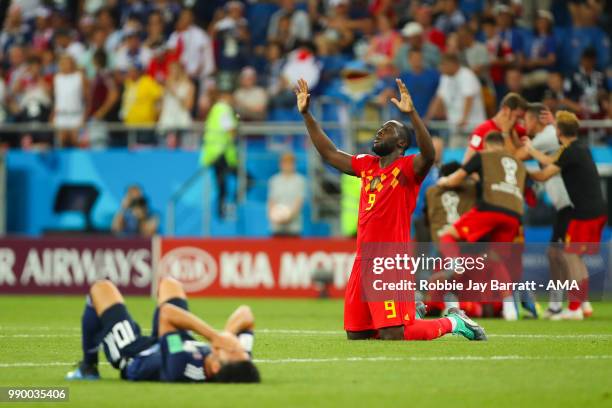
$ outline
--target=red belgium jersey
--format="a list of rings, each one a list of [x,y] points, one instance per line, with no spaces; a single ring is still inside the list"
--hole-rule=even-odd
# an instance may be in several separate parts
[[[361,255],[362,243],[405,243],[410,242],[410,235],[411,217],[415,207],[419,189],[423,179],[415,174],[413,164],[415,155],[400,157],[383,169],[379,166],[380,158],[372,155],[361,154],[352,157],[352,167],[355,175],[361,178],[361,188],[357,237],[357,258]]]
[[[501,130],[495,123],[492,119],[488,119],[476,127],[473,132],[470,138],[469,145],[473,150],[480,151],[484,148],[484,141],[486,136],[489,132],[494,131],[501,132]],[[520,137],[525,136],[526,132],[525,128],[517,124],[514,129]]]

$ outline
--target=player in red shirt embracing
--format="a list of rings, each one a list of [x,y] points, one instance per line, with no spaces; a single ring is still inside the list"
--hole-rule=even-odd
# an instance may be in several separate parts
[[[516,93],[508,93],[501,101],[499,111],[490,119],[488,119],[476,127],[472,133],[465,154],[463,162],[464,164],[468,162],[476,152],[482,151],[487,134],[494,131],[502,133],[504,137],[506,150],[512,154],[522,145],[521,138],[526,135],[525,128],[518,123],[519,119],[522,119],[527,108],[527,101],[520,95]]]
[[[309,111],[310,95],[306,81],[299,79],[296,91],[298,111],[302,114],[309,135],[316,149],[325,161],[340,171],[349,175],[360,177],[362,184],[360,198],[357,240],[357,254],[345,293],[344,326],[349,340],[376,338],[387,340],[430,340],[448,333],[460,334],[471,340],[485,340],[486,336],[483,329],[457,309],[450,311],[448,317],[434,320],[415,319],[415,301],[368,301],[363,299],[362,278],[362,273],[373,273],[362,269],[362,256],[366,246],[386,243],[399,244],[410,242],[410,220],[421,183],[427,174],[434,161],[435,153],[430,135],[413,106],[408,90],[402,81],[396,79],[401,97],[399,101],[395,98],[390,99],[401,112],[408,115],[415,130],[419,154],[404,156],[410,142],[410,131],[407,126],[396,120],[387,121],[376,133],[372,147],[373,155],[364,154],[353,156],[338,149],[321,128]]]

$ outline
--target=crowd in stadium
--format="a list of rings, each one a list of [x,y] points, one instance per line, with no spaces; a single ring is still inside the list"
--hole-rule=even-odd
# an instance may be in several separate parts
[[[508,91],[518,92],[531,101],[542,101],[554,111],[560,108],[572,110],[581,118],[598,119],[609,118],[612,112],[608,91],[612,78],[609,68],[609,6],[598,0],[569,1],[399,0],[307,0],[192,1],[90,0],[74,1],[14,0],[5,12],[0,43],[0,65],[3,80],[0,84],[0,121],[6,123],[53,123],[61,146],[94,145],[99,137],[104,145],[125,143],[125,138],[107,139],[102,122],[121,122],[126,125],[150,127],[164,133],[190,126],[194,121],[204,120],[219,92],[233,92],[233,107],[243,120],[296,120],[293,87],[299,77],[304,77],[313,89],[313,94],[333,96],[346,100],[356,112],[363,109],[364,101],[386,100],[393,78],[400,76],[412,91],[415,105],[426,120],[447,119],[452,131],[466,131],[496,111],[497,104]],[[7,146],[27,148],[51,143],[54,135],[5,132],[2,142]],[[455,99],[460,84],[460,91],[475,96],[466,110]],[[167,138],[167,145],[176,145],[175,139]]]

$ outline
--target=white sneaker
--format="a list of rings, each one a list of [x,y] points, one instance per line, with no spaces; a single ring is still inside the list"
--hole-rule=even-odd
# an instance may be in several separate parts
[[[582,302],[581,309],[583,313],[584,318],[588,318],[592,316],[593,312],[593,309],[591,303],[588,301],[584,301],[586,302]]]
[[[562,312],[551,317],[550,320],[582,320],[584,319],[584,315],[582,309],[578,308],[580,309],[574,310],[564,309]]]
[[[559,316],[562,312],[562,309],[553,309],[549,307],[544,311],[543,316],[542,314],[543,319],[552,320],[561,320],[555,317]]]
[[[510,302],[504,301],[503,304],[502,315],[505,321],[517,321],[518,319],[518,313],[515,305],[514,302]]]

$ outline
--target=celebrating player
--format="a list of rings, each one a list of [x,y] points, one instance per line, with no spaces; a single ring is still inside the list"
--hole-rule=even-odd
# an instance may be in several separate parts
[[[438,180],[438,185],[442,187],[458,187],[471,173],[478,173],[479,177],[478,201],[476,207],[466,213],[440,237],[440,242],[448,244],[458,241],[477,242],[486,237],[488,242],[505,243],[513,243],[519,235],[523,208],[523,193],[526,176],[525,165],[506,150],[504,137],[498,132],[491,132],[486,135],[484,151],[475,153],[467,163],[448,177],[443,177]],[[506,320],[516,320],[518,316],[511,293],[505,293],[503,315]],[[490,266],[502,277],[509,276],[509,272],[503,262],[490,261]]]
[[[401,96],[400,101],[393,97],[391,101],[403,113],[409,116],[415,130],[419,154],[404,156],[410,142],[410,132],[407,126],[396,120],[388,121],[377,131],[373,141],[372,150],[376,155],[361,154],[353,156],[338,149],[327,136],[309,111],[310,96],[307,83],[303,79],[298,81],[296,91],[298,111],[302,114],[309,135],[316,149],[325,161],[342,172],[360,178],[362,182],[360,198],[357,240],[357,254],[345,293],[344,326],[349,340],[376,338],[387,340],[430,340],[448,333],[458,333],[472,340],[482,340],[486,338],[483,329],[456,309],[446,318],[431,320],[415,320],[415,303],[411,301],[367,301],[362,298],[362,275],[362,257],[364,249],[369,244],[392,243],[408,243],[410,239],[410,220],[420,185],[435,160],[435,151],[429,134],[414,107],[407,88],[401,80],[396,80]]]
[[[501,132],[504,137],[504,144],[508,152],[512,153],[521,146],[520,140],[525,134],[525,129],[517,123],[524,115],[527,104],[526,100],[518,94],[514,93],[508,93],[501,102],[499,111],[490,119],[488,119],[475,128],[469,142],[464,158],[463,163],[467,163],[475,153],[484,149],[486,136],[491,132]]]
[[[544,182],[544,188],[556,211],[552,229],[551,244],[548,249],[549,269],[552,280],[560,280],[567,279],[568,275],[567,266],[563,249],[559,244],[564,242],[567,225],[572,213],[572,203],[562,178],[559,173]],[[546,155],[555,155],[561,147],[559,143],[552,113],[542,103],[530,103],[527,108],[525,116],[525,128],[528,136],[531,140],[530,147]],[[548,293],[550,297],[548,309],[544,313],[544,317],[553,319],[561,313],[564,291],[560,290],[552,290]],[[526,145],[518,151],[520,159],[527,160],[532,158]]]
[[[198,382],[260,382],[260,377],[257,369],[251,361],[254,319],[253,314],[247,306],[241,306],[228,318],[224,331],[219,332],[189,311],[186,295],[180,283],[173,279],[165,278],[160,281],[158,295],[158,306],[154,313],[151,336],[143,336],[139,326],[129,315],[121,294],[113,283],[106,280],[97,282],[91,287],[82,318],[82,339],[83,359],[75,370],[67,374],[66,378],[70,380],[94,380],[100,378],[97,367],[99,347],[102,343],[107,360],[114,368],[120,370],[122,379],[137,381]],[[189,331],[202,335],[210,344],[195,341]]]
[[[568,272],[571,278],[579,282],[580,289],[570,292],[568,309],[550,318],[557,319],[583,320],[585,312],[590,315],[592,311],[588,299],[588,269],[581,256],[590,253],[597,253],[602,232],[607,220],[607,210],[601,187],[601,180],[587,143],[578,138],[579,121],[573,113],[559,110],[556,114],[556,130],[562,146],[556,156],[548,156],[537,150],[528,139],[524,141],[530,155],[544,166],[541,170],[528,173],[535,181],[546,181],[560,173],[572,204],[572,208],[568,217],[561,222],[559,234],[564,239]]]

